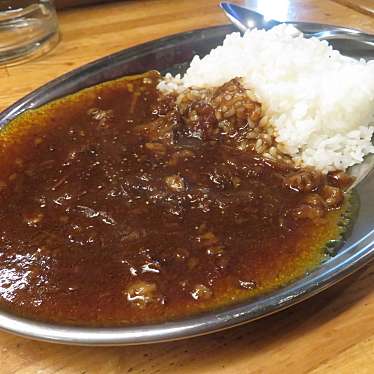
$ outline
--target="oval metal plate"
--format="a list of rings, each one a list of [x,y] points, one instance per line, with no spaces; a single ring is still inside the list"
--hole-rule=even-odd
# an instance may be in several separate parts
[[[0,310],[0,329],[20,335],[36,339],[67,344],[90,345],[117,345],[140,344],[174,340],[210,333],[252,321],[292,306],[324,290],[360,268],[374,258],[374,201],[371,197],[374,191],[374,175],[372,173],[356,188],[361,201],[361,207],[353,229],[349,238],[336,256],[323,263],[317,268],[303,278],[270,294],[239,304],[202,314],[186,319],[153,325],[107,328],[74,327],[38,322],[16,316]],[[175,35],[141,45],[109,56],[75,70],[49,83],[28,95],[0,114],[0,128],[23,111],[40,106],[50,101],[104,81],[153,69],[171,73],[183,72],[191,58],[196,54],[203,56],[223,41],[226,34],[236,30],[231,26],[220,26]],[[373,52],[349,41],[345,43],[340,40],[337,46],[342,52],[354,57],[371,57]]]

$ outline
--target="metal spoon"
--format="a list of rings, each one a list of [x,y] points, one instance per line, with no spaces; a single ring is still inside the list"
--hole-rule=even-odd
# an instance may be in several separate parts
[[[328,40],[341,41],[346,44],[347,42],[355,43],[353,52],[359,51],[358,55],[361,57],[366,53],[364,57],[373,58],[374,35],[363,33],[357,30],[336,26],[317,24],[319,23],[298,22],[288,21],[282,22],[275,20],[268,20],[261,14],[238,5],[227,2],[221,2],[220,5],[223,10],[232,23],[240,30],[244,32],[253,28],[263,29],[267,30],[282,23],[291,24],[303,33],[305,37],[315,37],[321,40]],[[348,173],[356,178],[354,182],[347,191],[353,190],[374,168],[374,153],[365,157],[364,161],[349,168]],[[348,50],[353,46],[348,43]],[[351,55],[355,58],[355,52]],[[359,49],[357,44],[360,44]]]
[[[261,14],[244,7],[228,2],[221,2],[220,6],[233,24],[238,27],[238,29],[244,32],[253,28],[263,29],[267,30],[282,23],[286,23],[292,25],[302,32],[307,37],[315,37],[321,40],[333,40],[340,39],[357,41],[373,47],[374,45],[374,35],[364,33],[358,30],[336,26],[307,22],[283,21],[267,19]]]

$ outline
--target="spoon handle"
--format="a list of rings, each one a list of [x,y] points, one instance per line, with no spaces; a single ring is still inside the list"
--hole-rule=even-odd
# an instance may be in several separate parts
[[[334,40],[341,39],[358,41],[369,45],[374,46],[374,35],[370,34],[364,33],[358,30],[335,26],[329,26],[327,25],[323,27],[318,31],[313,28],[315,24],[303,22],[285,22],[285,23],[293,25],[305,35],[305,37],[315,37],[321,40]]]

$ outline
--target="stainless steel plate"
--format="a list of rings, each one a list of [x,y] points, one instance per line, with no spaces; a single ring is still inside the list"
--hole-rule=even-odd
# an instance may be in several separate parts
[[[119,345],[151,343],[185,338],[217,331],[258,319],[296,304],[324,290],[360,268],[374,258],[374,201],[371,196],[374,192],[374,176],[372,172],[358,187],[357,192],[361,201],[361,207],[354,227],[349,238],[336,256],[328,260],[303,278],[270,294],[232,306],[202,314],[186,319],[159,324],[118,328],[101,328],[73,327],[37,322],[19,317],[0,310],[0,329],[20,335],[42,340],[69,344],[90,345]],[[0,115],[0,127],[27,109],[36,107],[89,86],[125,75],[156,69],[162,71],[182,72],[194,54],[204,55],[223,40],[226,34],[236,30],[231,26],[221,26],[176,35],[138,46],[104,58],[65,75],[49,83],[20,100]],[[374,58],[374,51],[350,41],[339,40],[337,47],[344,53],[354,57]],[[321,29],[325,26],[319,25]]]

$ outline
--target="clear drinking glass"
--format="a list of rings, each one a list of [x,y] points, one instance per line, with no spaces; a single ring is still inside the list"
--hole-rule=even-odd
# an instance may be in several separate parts
[[[58,22],[54,5],[52,0],[0,0],[0,64],[10,64],[19,63],[47,52],[56,45],[59,39],[58,26]]]

